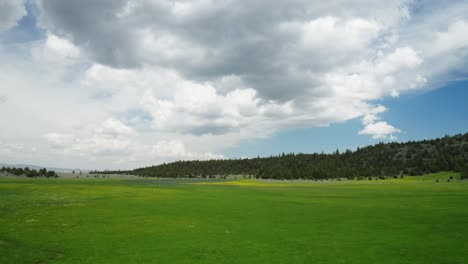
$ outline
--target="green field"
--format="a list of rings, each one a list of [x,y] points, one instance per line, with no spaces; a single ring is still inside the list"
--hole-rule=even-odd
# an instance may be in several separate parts
[[[468,181],[447,181],[448,176],[459,177],[453,172],[432,175],[394,180],[300,183],[243,181],[206,183],[174,183],[165,180],[85,179],[24,179],[0,178],[0,263],[358,263],[424,263],[468,263]]]

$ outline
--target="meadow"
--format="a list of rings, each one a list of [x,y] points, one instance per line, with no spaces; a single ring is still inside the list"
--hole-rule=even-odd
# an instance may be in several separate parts
[[[440,263],[460,264],[468,262],[468,181],[453,180],[448,182],[449,177],[457,178],[459,174],[447,172],[423,176],[407,177],[403,179],[351,181],[293,182],[242,180],[204,182],[149,179],[55,179],[0,178],[0,263],[360,263]]]

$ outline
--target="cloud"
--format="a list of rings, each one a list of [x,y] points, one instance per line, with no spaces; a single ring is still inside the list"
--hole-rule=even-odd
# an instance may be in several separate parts
[[[337,58],[344,57],[346,52],[355,51],[360,52],[370,44],[378,35],[378,33],[381,29],[379,25],[376,21],[357,18],[345,20],[338,17],[330,16],[325,16],[307,21],[302,21],[286,22],[279,25],[280,32],[297,39],[291,43],[301,53],[330,59],[337,60]]]
[[[397,48],[391,53],[380,59],[376,65],[376,71],[380,74],[390,74],[402,69],[413,69],[421,64],[422,60],[414,49],[410,47],[405,47],[401,48]]]
[[[5,31],[17,25],[18,21],[24,16],[26,15],[26,10],[24,4],[22,0],[0,0],[0,32]]]
[[[119,120],[117,120],[113,118],[108,118],[102,125],[102,127],[97,130],[100,133],[108,134],[113,135],[122,135],[131,134],[133,133],[133,129],[124,124]]]
[[[361,135],[370,135],[375,139],[396,139],[394,135],[393,134],[402,132],[400,130],[388,124],[387,122],[383,121],[378,121],[380,122],[371,123],[366,125],[363,130],[359,131],[360,136]]]
[[[202,84],[179,80],[179,82],[173,83],[174,94],[172,98],[164,99],[159,99],[149,91],[142,97],[141,105],[143,109],[152,115],[153,119],[153,128],[159,130],[196,134],[224,134],[232,131],[236,131],[267,121],[269,115],[281,115],[291,110],[289,104],[280,104],[270,101],[265,101],[258,98],[255,90],[250,88],[240,88],[229,92],[225,95],[219,94],[213,86],[208,83]]]
[[[98,132],[92,133],[87,132],[78,134],[49,133],[43,136],[58,153],[68,154],[80,156],[87,155],[111,155],[109,156],[124,155],[131,152],[132,142],[127,138]]]
[[[223,159],[224,157],[223,155],[215,154],[209,152],[207,153],[198,153],[188,152],[183,142],[179,140],[163,140],[158,142],[152,147],[151,151],[152,155],[156,156],[174,158],[180,159],[199,160],[219,159]]]
[[[235,76],[242,79],[248,87],[254,87],[260,96],[266,99],[288,101],[310,90],[318,90],[317,80],[321,74],[332,71],[336,65],[353,63],[373,54],[382,36],[400,21],[407,19],[408,15],[404,8],[407,1],[376,5],[363,1],[359,7],[343,11],[350,5],[344,1],[335,1],[329,4],[306,1],[294,1],[289,4],[279,2],[269,3],[258,1],[196,1],[192,3],[167,1],[140,1],[136,2],[116,1],[82,1],[78,4],[52,0],[41,0],[40,4],[41,10],[41,25],[56,34],[67,38],[76,45],[83,48],[91,58],[101,64],[116,68],[130,68],[143,67],[148,64],[175,69],[185,78],[198,81],[211,81],[228,76]],[[94,10],[106,10],[107,15],[104,19],[100,12]],[[374,14],[381,14],[380,19],[375,19]]]
[[[65,147],[71,144],[75,141],[75,137],[73,135],[69,134],[49,133],[43,136],[52,144],[52,146],[59,148]]]
[[[51,146],[60,151],[69,152],[75,152],[82,155],[87,153],[92,154],[109,154],[109,155],[130,153],[135,146],[133,145],[132,140],[134,132],[133,129],[122,123],[121,121],[111,117],[103,121],[100,125],[96,124],[89,126],[82,127],[80,130],[71,130],[66,133],[60,132],[45,133],[44,138],[49,142]]]
[[[468,29],[468,22],[464,20],[457,20],[449,25],[446,31],[437,32],[436,34],[433,52],[436,53],[443,53],[448,52],[459,49],[468,47],[468,37],[466,33]]]
[[[381,105],[378,106],[370,110],[362,119],[362,123],[365,125],[371,124],[374,123],[380,119],[379,114],[386,112],[388,109],[385,107]]]
[[[360,135],[370,135],[373,139],[388,140],[396,140],[397,138],[396,134],[401,133],[401,130],[391,125],[384,121],[379,120],[381,119],[379,115],[389,110],[385,107],[380,105],[370,110],[361,120],[364,126],[362,130],[357,133]]]
[[[382,99],[435,88],[467,74],[468,43],[464,33],[468,24],[468,4],[462,1],[447,2],[381,1],[360,0],[351,2],[342,0],[320,1],[301,0],[281,1],[214,1],[206,0],[184,1],[149,0],[133,1],[121,0],[83,1],[38,0],[30,2],[38,8],[38,26],[44,31],[43,39],[20,44],[0,44],[0,79],[2,83],[2,95],[8,96],[7,111],[0,111],[0,118],[16,126],[3,128],[1,139],[10,142],[22,142],[27,147],[36,147],[58,162],[66,163],[72,160],[97,167],[130,165],[139,166],[179,159],[218,157],[225,149],[254,138],[265,138],[286,128],[319,127],[356,119],[361,119],[363,130],[351,132],[379,139],[394,139],[401,130],[382,120],[382,113],[393,110],[382,105]],[[23,1],[2,1],[19,12],[9,11],[2,19],[9,17],[8,28],[12,28],[24,13]],[[38,161],[51,162],[42,157],[35,156]],[[0,20],[0,27],[6,28],[5,23]]]
[[[133,36],[132,30],[125,26],[126,21],[118,20],[118,14],[125,6],[128,1],[124,0],[109,0],[97,1],[87,0],[76,2],[68,2],[52,0],[37,1],[40,11],[40,25],[49,30],[54,34],[66,37],[76,45],[81,47],[85,47],[89,55],[99,61],[117,66],[131,66],[139,64],[136,57],[131,57],[130,53],[134,53]],[[102,16],[103,12],[107,15]]]
[[[0,141],[0,151],[8,153],[10,153],[19,151],[23,151],[25,148],[24,144],[20,143],[8,143]]]
[[[62,155],[66,155],[79,158],[85,156],[92,158],[101,155],[114,158],[113,163],[118,162],[127,162],[126,167],[131,162],[137,161],[143,159],[166,161],[176,159],[202,160],[211,159],[221,159],[225,156],[218,154],[214,154],[210,152],[193,152],[188,150],[183,141],[176,139],[160,140],[151,145],[149,142],[141,143],[135,136],[130,128],[124,125],[121,121],[111,118],[103,122],[103,124],[92,129],[93,125],[78,131],[71,131],[68,133],[48,133],[43,136],[46,139],[53,151]],[[122,161],[121,157],[125,157],[128,159]]]
[[[32,50],[32,54],[36,59],[41,60],[47,63],[68,64],[73,63],[80,58],[80,50],[72,43],[66,39],[57,36],[53,34],[49,33],[44,41],[43,45],[38,46]]]

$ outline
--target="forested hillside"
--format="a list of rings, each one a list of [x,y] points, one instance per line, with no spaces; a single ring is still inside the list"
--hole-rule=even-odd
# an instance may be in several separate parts
[[[242,174],[257,178],[280,179],[313,179],[336,178],[346,178],[380,176],[417,175],[440,171],[464,171],[468,162],[468,133],[449,137],[420,141],[381,143],[371,146],[359,148],[355,151],[348,150],[342,153],[338,151],[331,154],[284,154],[262,158],[195,161],[181,161],[127,171],[108,171],[99,173],[128,173],[148,177],[216,177],[232,174]]]

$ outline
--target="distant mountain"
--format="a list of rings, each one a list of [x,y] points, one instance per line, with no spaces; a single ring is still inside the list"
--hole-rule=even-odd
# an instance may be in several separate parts
[[[441,171],[464,171],[468,166],[468,133],[429,140],[418,141],[381,143],[371,146],[362,147],[354,151],[348,150],[342,153],[337,151],[331,154],[316,153],[312,154],[284,154],[262,158],[214,160],[204,161],[181,161],[127,171],[107,171],[102,173],[126,173],[148,177],[206,177],[221,176],[229,174],[241,174],[257,178],[280,179],[310,179],[380,177],[406,175],[417,175]]]
[[[29,169],[33,169],[38,170],[44,168],[45,168],[50,171],[51,170],[57,172],[61,172],[66,173],[74,171],[77,172],[81,172],[86,173],[90,170],[85,170],[77,168],[73,169],[67,168],[56,168],[52,167],[42,166],[27,164],[10,164],[0,163],[0,167],[20,168],[24,168],[28,167]]]

